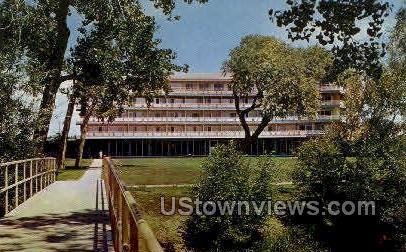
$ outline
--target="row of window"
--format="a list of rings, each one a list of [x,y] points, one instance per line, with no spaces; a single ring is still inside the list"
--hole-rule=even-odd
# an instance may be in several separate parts
[[[202,91],[209,90],[222,91],[226,89],[227,87],[227,90],[231,90],[232,89],[228,86],[230,85],[225,85],[222,83],[215,83],[211,85],[208,83],[203,83],[197,84],[191,83],[187,83],[185,86],[186,90],[204,90]]]
[[[186,117],[198,118],[202,117],[217,118],[234,118],[238,116],[235,112],[227,113],[222,113],[219,111],[214,112],[198,113],[197,112],[193,113],[187,113],[187,114],[179,112],[149,112],[151,113],[147,114],[144,112],[135,112],[129,111],[126,113],[121,115],[121,117],[127,117],[131,118],[142,117],[154,118],[169,117],[173,118]],[[319,113],[320,116],[330,116],[332,115],[332,111],[330,110],[321,110]],[[246,117],[261,117],[261,112],[259,111],[253,111]]]
[[[110,131],[115,132],[124,132],[128,131],[135,132],[139,131],[142,132],[148,132],[152,131],[159,132],[183,132],[187,131],[198,132],[226,131],[242,131],[242,128],[240,126],[232,127],[224,127],[222,128],[218,126],[205,126],[204,128],[200,126],[190,126],[186,128],[181,126],[172,126],[168,127],[162,126],[157,126],[141,127],[133,126],[129,127],[125,126],[114,126],[108,127],[99,126],[98,128],[94,127],[90,127],[89,130],[91,132],[93,131],[106,132]],[[272,125],[268,126],[268,131],[278,131],[301,130],[323,130],[326,124],[317,123],[315,124],[303,124],[286,126],[280,125]]]

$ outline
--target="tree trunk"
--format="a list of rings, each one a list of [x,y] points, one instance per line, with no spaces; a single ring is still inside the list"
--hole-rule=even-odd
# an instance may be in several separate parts
[[[75,86],[73,86],[74,92],[70,95],[69,100],[68,106],[64,122],[64,124],[61,136],[58,147],[57,168],[57,172],[58,172],[63,169],[64,169],[65,156],[67,147],[67,141],[72,117],[74,110],[76,98],[75,90]]]
[[[91,116],[93,112],[94,106],[93,104],[92,106],[86,113],[84,117],[83,121],[81,125],[81,131],[80,142],[78,146],[76,156],[75,167],[77,170],[80,166],[82,160],[83,152],[84,147],[86,138],[87,130],[88,123]]]
[[[38,125],[34,131],[34,142],[36,146],[36,153],[43,155],[48,133],[53,111],[55,104],[56,95],[61,83],[61,73],[63,69],[64,58],[70,33],[66,22],[69,10],[69,0],[60,0],[59,3],[55,18],[57,22],[57,38],[55,47],[48,48],[52,53],[47,63],[49,75],[45,85],[42,99],[39,110],[38,119]]]

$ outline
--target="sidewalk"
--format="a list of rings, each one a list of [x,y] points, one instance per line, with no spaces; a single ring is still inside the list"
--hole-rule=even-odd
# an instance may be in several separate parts
[[[101,181],[101,160],[94,160],[89,168],[80,180],[76,181],[57,181],[31,198],[0,220],[0,251],[79,251],[112,251],[111,233],[109,223],[107,202],[105,195],[104,186]]]

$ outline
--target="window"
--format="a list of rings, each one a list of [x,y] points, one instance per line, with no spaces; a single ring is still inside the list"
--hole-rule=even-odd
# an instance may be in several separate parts
[[[158,127],[156,127],[156,132],[159,132],[160,130],[160,128]]]
[[[223,90],[224,89],[224,85],[223,84],[219,84],[217,83],[215,84],[214,85],[214,90],[219,91]]]
[[[211,132],[211,126],[208,126],[207,129],[208,132]]]
[[[195,132],[197,131],[197,127],[195,125],[193,128],[194,133]]]
[[[171,98],[170,101],[171,104],[174,104],[175,100],[176,99]]]
[[[236,113],[230,113],[230,117],[234,118],[235,116],[236,118]]]
[[[325,101],[330,101],[332,99],[331,94],[325,94],[322,96],[322,100]]]
[[[160,114],[159,113],[155,113],[155,117],[160,117]]]
[[[320,115],[323,116],[331,116],[331,111],[323,110],[321,112],[320,110]]]
[[[211,98],[206,98],[206,103],[209,104],[211,103]]]
[[[201,83],[199,86],[200,90],[207,90],[208,88],[208,83]]]
[[[186,90],[192,90],[193,88],[193,84],[191,83],[187,83],[186,86]]]
[[[233,103],[234,102],[233,99],[229,99],[229,103]]]
[[[174,132],[175,131],[174,127],[172,127],[170,128],[171,132]]]
[[[156,98],[155,101],[156,104],[159,104],[160,103],[160,99],[158,98]]]
[[[103,129],[101,125],[98,130],[99,130],[99,132],[103,131]]]
[[[199,114],[198,113],[194,113],[193,112],[192,117],[197,118],[195,117],[199,117]]]

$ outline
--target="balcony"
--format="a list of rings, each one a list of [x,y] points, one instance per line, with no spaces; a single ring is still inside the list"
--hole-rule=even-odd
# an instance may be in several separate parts
[[[244,131],[222,131],[200,132],[187,131],[181,132],[156,132],[148,131],[146,132],[89,132],[87,135],[87,139],[123,139],[127,138],[134,139],[159,139],[166,138],[170,139],[183,138],[189,139],[214,138],[244,138]],[[302,138],[320,135],[324,132],[320,130],[291,130],[289,131],[265,131],[260,134],[260,138],[278,138],[283,137]]]
[[[343,93],[345,92],[344,87],[342,87],[334,85],[323,85],[319,86],[320,93],[321,92],[327,92],[325,93],[334,92],[338,92]]]
[[[111,124],[118,123],[152,124],[240,124],[240,121],[238,117],[119,117],[114,120]],[[325,122],[341,119],[339,115],[320,115],[313,119],[306,117],[291,116],[283,118],[275,118],[270,123],[291,123],[312,121]],[[246,119],[249,124],[256,124],[261,123],[262,117],[248,117]],[[97,118],[92,118],[89,120],[89,124],[100,124],[107,123],[98,120]],[[80,119],[78,124],[80,124],[82,119]]]
[[[172,91],[168,94],[172,96],[174,95],[191,96],[196,95],[203,96],[207,95],[208,96],[232,96],[233,93],[232,90],[222,89],[224,90],[202,89],[195,89],[177,88],[172,88]]]
[[[327,101],[323,101],[321,102],[321,106],[326,107],[336,107],[345,108],[344,101],[340,100],[329,100]]]
[[[128,109],[147,109],[154,110],[159,109],[180,110],[178,109],[189,110],[226,110],[224,109],[235,111],[235,106],[234,102],[232,103],[158,103],[160,104],[154,103],[149,107],[145,104],[142,104],[138,103],[129,105],[124,108]],[[240,108],[246,108],[252,105],[250,104],[242,103]]]

